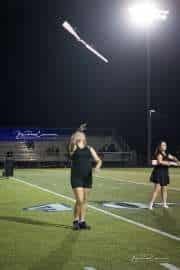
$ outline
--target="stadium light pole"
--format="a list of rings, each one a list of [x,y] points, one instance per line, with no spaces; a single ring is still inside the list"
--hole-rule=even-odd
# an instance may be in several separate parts
[[[156,2],[152,0],[138,0],[130,7],[129,8],[129,13],[133,23],[134,24],[139,27],[144,29],[145,30],[146,38],[146,108],[147,130],[147,165],[149,166],[151,163],[151,146],[152,142],[151,129],[151,116],[154,111],[155,113],[155,111],[151,109],[151,47],[150,30],[154,25],[156,23],[159,21],[164,21],[168,18],[169,11],[165,10],[162,10],[158,7]]]

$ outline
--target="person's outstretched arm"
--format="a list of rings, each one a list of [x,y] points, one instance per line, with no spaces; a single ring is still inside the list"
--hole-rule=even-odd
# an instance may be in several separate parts
[[[177,159],[178,158],[170,154],[168,154],[168,158],[173,161],[180,164],[180,161]]]
[[[160,153],[157,157],[158,166],[159,165],[170,166],[178,166],[177,162],[173,161],[165,161],[164,162],[163,157]]]

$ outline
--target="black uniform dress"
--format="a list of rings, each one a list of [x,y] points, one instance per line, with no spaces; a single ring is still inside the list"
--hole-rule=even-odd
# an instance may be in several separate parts
[[[71,158],[72,159],[71,174],[71,184],[72,188],[82,187],[85,188],[92,188],[92,157],[91,153],[90,148],[89,146],[85,146],[84,148],[79,148],[77,145],[77,148]]]
[[[169,167],[164,165],[158,165],[156,166],[155,166],[152,172],[150,179],[150,181],[154,183],[159,184],[162,186],[166,186],[170,183],[169,172]],[[158,153],[162,155],[163,159],[163,161],[169,161],[168,156],[168,154],[164,155],[163,153]],[[158,154],[155,158],[156,160],[157,158]]]

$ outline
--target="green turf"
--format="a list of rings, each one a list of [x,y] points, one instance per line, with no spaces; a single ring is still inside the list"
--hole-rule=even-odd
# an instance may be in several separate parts
[[[72,217],[72,212],[51,213],[23,211],[22,208],[29,207],[38,204],[59,202],[74,205],[71,201],[27,185],[14,180],[0,179],[0,270],[7,270],[82,270],[87,266],[93,267],[97,270],[117,270],[122,269],[149,270],[164,269],[159,263],[166,262],[180,267],[180,241],[177,241],[106,215],[95,210],[89,209],[88,214],[88,220],[92,227],[91,231],[74,232],[71,227]],[[145,183],[149,183],[149,169],[104,169],[99,175],[104,178],[94,178],[94,186],[90,198],[90,204],[102,209],[101,202],[106,201],[112,201],[116,202],[123,201],[147,203],[152,189],[152,185],[135,185],[120,180],[128,180]],[[180,205],[166,210],[155,208],[153,212],[141,209],[131,210],[123,209],[119,210],[105,209],[116,214],[163,231],[175,236],[180,237]],[[69,197],[73,197],[69,182],[70,170],[54,169],[25,169],[15,171],[15,177],[29,183],[34,184]],[[180,189],[180,170],[176,169],[171,171],[171,183],[170,188]],[[180,202],[180,191],[169,190],[169,202]],[[150,257],[150,260],[131,260],[134,258]]]

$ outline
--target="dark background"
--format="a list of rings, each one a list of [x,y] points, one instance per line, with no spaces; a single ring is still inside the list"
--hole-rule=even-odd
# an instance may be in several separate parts
[[[146,60],[145,33],[131,24],[128,17],[126,7],[133,0],[114,0],[110,1],[98,0],[85,1],[81,0],[74,1],[70,0],[33,0],[29,1],[19,0],[8,0],[8,82],[3,81],[1,92],[0,110],[1,116],[0,127],[63,127],[76,127],[82,122],[87,122],[90,127],[110,127],[117,128],[120,135],[127,137],[131,146],[141,152],[146,148]],[[153,116],[153,145],[161,139],[166,139],[170,144],[173,151],[180,145],[179,137],[180,133],[180,8],[180,0],[164,0],[160,1],[164,9],[170,9],[170,14],[168,20],[155,26],[151,29],[152,93],[152,108],[158,111]],[[57,14],[63,19],[67,19],[80,32],[84,39],[91,43],[109,59],[110,63],[107,65],[79,45],[72,36],[61,28],[57,30],[56,19]]]

